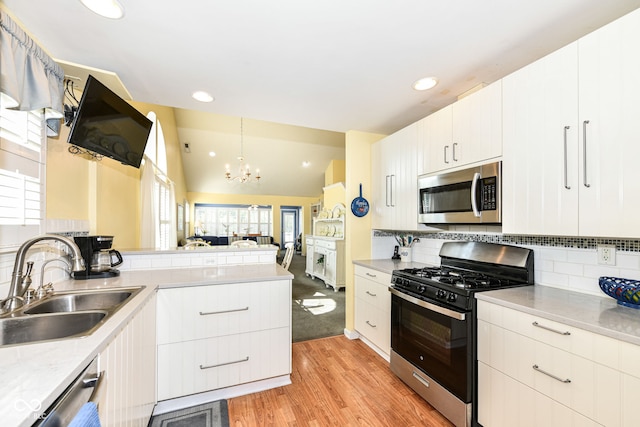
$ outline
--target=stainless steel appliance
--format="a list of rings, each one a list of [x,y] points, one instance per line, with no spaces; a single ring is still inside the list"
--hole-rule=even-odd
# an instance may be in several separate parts
[[[73,273],[73,279],[87,279],[115,277],[119,275],[119,270],[112,268],[123,263],[122,256],[118,251],[111,249],[113,241],[113,236],[79,236],[73,238],[80,250],[84,260],[85,270]]]
[[[444,242],[440,252],[441,266],[432,268],[395,270],[392,275],[391,344],[390,369],[440,412],[457,426],[468,426],[475,424],[477,393],[477,325],[475,292],[534,284],[533,250],[514,246],[477,242]]]
[[[418,204],[418,222],[425,224],[501,224],[501,161],[487,164],[458,171],[418,176],[419,199]]]

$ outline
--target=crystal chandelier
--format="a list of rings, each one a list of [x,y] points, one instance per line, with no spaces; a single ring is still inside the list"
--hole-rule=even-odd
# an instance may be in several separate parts
[[[226,169],[225,176],[227,181],[231,182],[236,181],[243,183],[254,181],[259,181],[261,177],[259,169],[256,169],[256,173],[253,177],[249,165],[245,163],[245,160],[243,152],[243,121],[242,117],[240,122],[241,138],[241,152],[239,157],[236,158],[240,161],[239,168],[239,174],[233,177],[231,173],[231,168],[229,164],[225,165]]]

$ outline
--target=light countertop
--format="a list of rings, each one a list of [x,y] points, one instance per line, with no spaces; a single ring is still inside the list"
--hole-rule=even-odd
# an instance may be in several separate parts
[[[384,273],[391,274],[394,270],[410,268],[419,268],[430,267],[430,265],[422,263],[414,262],[401,262],[400,260],[384,259],[374,259],[372,260],[352,260],[353,264],[358,265],[376,270]]]
[[[35,422],[38,415],[44,412],[85,367],[97,356],[151,297],[156,289],[259,281],[290,280],[293,276],[276,263],[264,265],[248,265],[121,272],[120,276],[107,279],[77,280],[68,280],[55,285],[56,290],[89,289],[146,286],[143,290],[121,308],[104,324],[91,335],[86,337],[4,347],[0,348],[0,419],[3,426],[30,426]]]
[[[510,308],[586,330],[640,346],[640,309],[629,308],[618,305],[614,299],[606,296],[601,297],[540,285],[506,289],[475,293],[477,299]]]

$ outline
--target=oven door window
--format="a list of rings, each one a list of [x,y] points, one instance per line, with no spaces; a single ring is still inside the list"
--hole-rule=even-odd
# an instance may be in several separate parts
[[[394,295],[392,299],[392,327],[391,346],[394,351],[420,369],[464,402],[470,402],[472,381],[468,378],[472,371],[471,339],[472,339],[470,314],[466,320],[457,320],[404,300]]]
[[[466,181],[453,184],[439,186],[420,189],[420,209],[422,214],[462,212],[472,212],[471,193],[472,181]]]

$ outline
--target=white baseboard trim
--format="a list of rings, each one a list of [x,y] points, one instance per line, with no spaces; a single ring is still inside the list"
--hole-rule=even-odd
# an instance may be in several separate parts
[[[241,396],[266,390],[291,384],[291,380],[290,375],[276,377],[267,379],[225,388],[172,399],[158,402],[153,411],[153,415],[157,415],[211,402],[223,399],[228,399],[234,397]]]
[[[344,334],[347,338],[351,340],[357,339],[361,336],[360,335],[357,331],[353,330],[350,330],[346,328],[344,330]]]
[[[361,340],[368,346],[372,349],[379,355],[388,362],[390,362],[390,356],[369,340],[363,336],[361,334],[360,336],[360,340]]]

